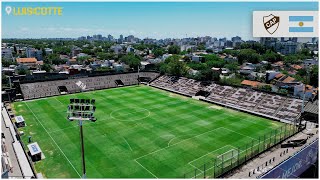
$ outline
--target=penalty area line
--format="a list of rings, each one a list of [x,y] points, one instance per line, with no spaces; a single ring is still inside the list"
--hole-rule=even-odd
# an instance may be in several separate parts
[[[139,164],[139,165],[153,176],[158,179],[159,178],[155,175],[145,167],[141,164],[135,159],[134,161]]]

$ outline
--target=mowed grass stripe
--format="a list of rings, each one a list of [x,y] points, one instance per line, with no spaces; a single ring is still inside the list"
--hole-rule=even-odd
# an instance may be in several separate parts
[[[219,109],[209,108],[213,105],[147,86],[132,86],[119,88],[103,90],[60,96],[25,102],[31,107],[57,143],[79,172],[81,172],[81,165],[79,135],[78,127],[76,122],[70,122],[66,120],[66,109],[70,98],[95,98],[97,107],[96,116],[98,121],[94,123],[89,122],[84,124],[87,171],[87,178],[128,178],[147,178],[182,177],[184,173],[194,170],[194,166],[200,166],[207,158],[203,157],[194,162],[190,166],[189,162],[222,147],[237,147],[250,142],[255,138],[277,127],[280,123],[224,108]],[[26,134],[22,139],[27,143],[27,136],[32,134],[34,141],[38,142],[40,146],[44,151],[46,158],[35,165],[37,170],[47,177],[74,178],[78,176],[71,168],[62,168],[66,161],[45,132],[26,108],[24,102],[18,102],[13,104],[17,115],[23,115],[28,126],[22,129]],[[112,118],[112,111],[116,117]]]

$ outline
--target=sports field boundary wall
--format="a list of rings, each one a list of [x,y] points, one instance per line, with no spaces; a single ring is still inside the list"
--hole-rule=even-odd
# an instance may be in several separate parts
[[[13,140],[12,144],[13,150],[18,161],[18,164],[22,174],[23,178],[37,178],[35,169],[29,157],[19,134],[19,132],[15,125],[9,117],[7,109],[4,107],[3,106],[2,113],[2,118],[4,118],[6,128],[9,128],[10,133],[12,136]]]

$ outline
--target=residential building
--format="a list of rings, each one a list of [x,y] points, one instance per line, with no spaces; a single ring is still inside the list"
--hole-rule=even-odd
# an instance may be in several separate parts
[[[303,62],[304,67],[306,67],[314,65],[318,65],[318,59],[314,58],[315,59],[305,59]]]
[[[77,56],[80,52],[81,54],[82,49],[78,47],[73,47],[71,51],[71,53],[72,57]]]
[[[2,58],[8,61],[14,61],[13,57],[12,50],[11,48],[2,48],[1,55],[2,53]]]
[[[257,81],[243,80],[241,83],[241,85],[246,86],[244,87],[256,88],[261,85],[261,83]]]
[[[53,54],[53,50],[49,48],[45,48],[45,51],[46,55]]]
[[[43,57],[42,56],[42,50],[38,50],[34,48],[27,48],[26,50],[26,54],[27,58],[35,58],[39,61],[42,61]]]
[[[121,45],[117,44],[118,45],[114,45],[109,48],[114,51],[115,54],[117,54],[121,53],[123,49]]]
[[[128,46],[126,50],[127,53],[132,53],[136,50],[131,46]]]
[[[202,62],[204,59],[204,57],[197,55],[192,55],[191,60],[195,62]]]

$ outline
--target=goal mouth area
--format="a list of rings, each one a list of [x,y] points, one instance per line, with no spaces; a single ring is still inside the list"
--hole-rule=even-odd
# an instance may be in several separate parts
[[[239,154],[240,153],[238,149],[232,149],[222,154],[218,155],[215,159],[215,167],[223,168],[224,167],[231,165],[236,162],[237,162]]]

